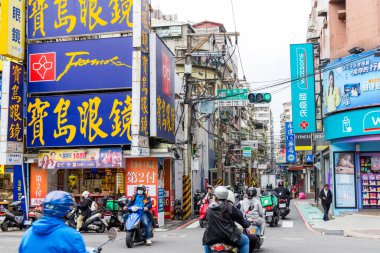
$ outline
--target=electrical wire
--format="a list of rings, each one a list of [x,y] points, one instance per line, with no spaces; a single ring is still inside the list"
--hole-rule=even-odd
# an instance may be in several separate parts
[[[236,39],[235,43],[237,47],[239,59],[243,75],[243,79],[246,80],[246,78],[242,62],[241,53],[240,55],[240,50],[238,42],[238,38],[236,35]],[[231,2],[232,13],[233,17],[235,33],[237,33],[236,21],[235,17],[235,13],[234,9],[233,0],[229,1]]]

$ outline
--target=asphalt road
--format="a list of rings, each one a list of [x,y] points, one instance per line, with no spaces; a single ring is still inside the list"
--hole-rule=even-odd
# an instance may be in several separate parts
[[[325,253],[332,252],[336,253],[379,252],[380,244],[378,240],[326,235],[320,235],[308,230],[295,207],[293,206],[290,215],[277,227],[271,228],[267,226],[266,233],[266,237],[263,247],[257,252],[268,253],[273,253],[277,252],[286,253],[302,253],[306,252],[311,253]],[[120,252],[144,252],[151,251],[157,253],[188,253],[203,252],[201,244],[201,240],[204,230],[198,227],[196,223],[186,228],[176,231],[174,230],[166,232],[156,232],[153,240],[153,246],[149,247],[144,245],[139,245],[132,249],[127,249],[124,241],[125,235],[123,232],[119,233],[117,240],[111,244],[105,246],[103,252],[117,253]],[[22,235],[21,231],[14,231],[12,232],[0,232],[0,253],[16,252]],[[97,246],[108,239],[106,234],[83,234],[85,241],[88,246]]]

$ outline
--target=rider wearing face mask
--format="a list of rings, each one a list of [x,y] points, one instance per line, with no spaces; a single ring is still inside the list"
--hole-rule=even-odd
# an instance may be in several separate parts
[[[144,213],[142,217],[142,222],[145,228],[146,234],[146,243],[149,247],[152,243],[150,239],[150,229],[153,219],[152,214],[150,211],[152,208],[152,204],[150,196],[146,193],[146,187],[143,185],[138,185],[137,188],[137,192],[128,203],[128,207],[134,206],[143,207],[145,212]]]

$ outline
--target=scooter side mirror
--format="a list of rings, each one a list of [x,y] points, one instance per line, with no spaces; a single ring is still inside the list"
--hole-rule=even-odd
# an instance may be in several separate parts
[[[117,235],[118,233],[116,228],[114,227],[113,227],[109,229],[108,233],[108,237],[110,241],[114,241],[117,237]]]

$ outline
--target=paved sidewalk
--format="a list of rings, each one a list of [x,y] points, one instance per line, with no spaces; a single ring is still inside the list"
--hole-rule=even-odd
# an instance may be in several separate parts
[[[295,200],[295,201],[298,208],[303,217],[313,230],[319,232],[324,235],[338,235],[356,237],[376,239],[380,239],[380,217],[375,215],[355,214],[348,215],[340,217],[335,217],[331,220],[327,222],[323,222],[323,213],[321,209],[312,205],[313,201],[311,200],[299,200]]]

